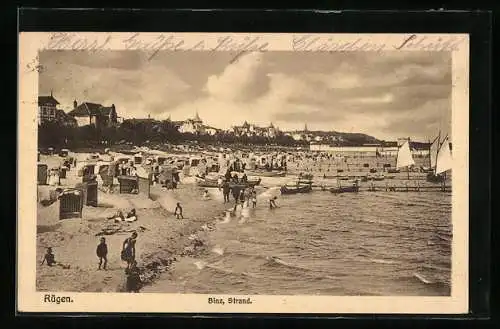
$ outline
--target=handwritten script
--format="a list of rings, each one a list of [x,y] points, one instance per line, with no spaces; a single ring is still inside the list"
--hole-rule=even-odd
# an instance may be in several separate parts
[[[223,36],[216,39],[214,44],[210,44],[204,39],[189,42],[180,37],[173,34],[168,35],[161,34],[153,38],[144,38],[140,33],[136,33],[128,37],[117,40],[125,50],[137,50],[150,52],[149,60],[153,59],[160,51],[222,51],[235,52],[238,54],[233,58],[233,62],[244,53],[249,52],[263,52],[268,51],[269,43],[263,40],[258,36],[246,36],[243,38],[235,38],[231,36]],[[115,45],[114,49],[119,49],[115,42],[117,37],[110,34],[103,40],[93,39],[93,40],[74,33],[61,33],[53,33],[50,38],[47,49],[97,51],[109,49],[113,49],[112,45]]]
[[[116,49],[146,51],[149,55],[149,60],[153,59],[161,51],[224,51],[236,53],[231,62],[236,61],[243,54],[249,52],[265,52],[270,50],[269,42],[264,37],[256,35],[246,35],[242,37],[227,35],[209,39],[185,38],[176,34],[160,34],[153,37],[146,37],[140,33],[136,33],[123,37],[122,35],[109,33],[104,36],[96,34],[95,38],[75,33],[57,32],[51,34],[46,49],[71,50],[89,51],[93,52],[105,50]],[[415,34],[403,35],[395,42],[388,44],[381,38],[368,34],[346,41],[334,35],[329,36],[311,34],[309,35],[292,35],[290,46],[290,51],[323,52],[368,51],[370,52],[419,50],[424,51],[456,51],[464,41],[463,37],[451,35],[444,37],[438,37],[420,36]]]

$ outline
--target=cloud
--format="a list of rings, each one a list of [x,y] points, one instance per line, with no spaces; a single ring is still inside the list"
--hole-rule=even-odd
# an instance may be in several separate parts
[[[357,52],[319,53],[284,52],[249,53],[235,58],[236,54],[229,52],[161,52],[149,62],[145,53],[119,51],[90,54],[65,51],[48,54],[40,57],[46,69],[40,76],[40,93],[47,94],[53,89],[56,97],[63,103],[71,104],[73,99],[115,104],[120,115],[127,117],[145,117],[149,114],[160,119],[170,116],[177,121],[193,116],[196,110],[208,124],[224,129],[247,120],[263,126],[272,122],[284,129],[302,129],[305,123],[312,129],[361,132],[383,139],[394,139],[398,137],[426,138],[438,129],[449,130],[451,113],[451,56],[445,53],[429,52],[386,52],[379,54]]]
[[[206,90],[210,96],[219,99],[231,101],[236,100],[244,100],[249,92],[255,86],[258,75],[257,74],[257,70],[261,65],[263,53],[253,52],[239,57],[233,62],[228,65],[220,75],[213,75],[209,76],[206,86]]]
[[[163,65],[153,64],[146,65],[136,70],[120,68],[113,66],[100,66],[96,63],[86,67],[79,55],[75,55],[77,64],[71,63],[61,64],[60,59],[52,58],[43,62],[44,70],[40,75],[40,94],[49,94],[53,89],[54,95],[65,108],[71,108],[74,98],[79,102],[86,101],[100,103],[106,105],[115,104],[120,115],[128,117],[143,117],[149,113],[162,113],[170,106],[174,106],[183,102],[193,95],[191,86]],[[111,58],[117,58],[114,54]],[[96,57],[102,60],[101,56]]]

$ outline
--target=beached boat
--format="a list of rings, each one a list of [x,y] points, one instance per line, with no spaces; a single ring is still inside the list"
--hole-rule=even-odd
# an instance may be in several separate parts
[[[207,179],[201,179],[197,177],[196,181],[197,185],[201,187],[212,187],[214,188],[219,187],[219,184],[217,180]]]
[[[299,184],[296,186],[283,186],[280,188],[281,194],[293,194],[304,193],[308,193],[312,191],[312,186],[309,184]]]
[[[236,188],[240,189],[244,189],[256,186],[256,185],[260,184],[260,179],[258,183],[253,182],[241,183],[230,183],[229,185],[231,189],[235,189]]]
[[[247,180],[247,184],[251,187],[257,186],[260,185],[261,181],[261,179],[259,178],[250,178]]]
[[[201,187],[219,187],[219,183],[218,179],[208,178],[203,178],[196,176],[195,175],[197,185]],[[247,180],[247,182],[230,183],[230,188],[237,186],[243,188],[253,187],[258,186],[261,182],[261,178],[255,179],[256,178],[252,178]]]
[[[351,186],[341,187],[337,187],[331,188],[329,189],[331,193],[339,194],[340,193],[357,193],[359,190],[359,186],[357,185],[353,185]]]
[[[400,173],[400,170],[396,168],[389,168],[388,170],[387,168],[387,173],[392,173],[392,174],[396,173]]]
[[[259,179],[248,179],[246,182],[230,183],[230,187],[238,185],[239,186],[245,188],[249,187],[253,187],[259,185],[261,181],[260,177]]]
[[[268,171],[262,170],[264,171],[252,170],[251,170],[247,172],[252,176],[271,177],[284,177],[286,176],[286,172],[284,171]]]
[[[385,179],[385,175],[378,173],[376,174],[369,174],[367,177],[368,180],[379,181],[381,181]]]

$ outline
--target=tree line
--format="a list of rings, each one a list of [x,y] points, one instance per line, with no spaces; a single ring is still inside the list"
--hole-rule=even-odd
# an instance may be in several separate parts
[[[38,128],[38,146],[44,148],[52,147],[57,148],[74,148],[131,143],[138,146],[151,143],[170,143],[175,144],[190,141],[195,141],[214,144],[243,144],[266,145],[293,146],[305,145],[309,143],[302,141],[295,141],[292,137],[279,132],[274,138],[270,138],[263,136],[237,136],[233,133],[221,131],[213,135],[188,133],[182,133],[178,131],[178,127],[172,122],[167,120],[159,122],[126,120],[122,124],[112,127],[105,127],[99,128],[91,125],[78,127],[65,126],[58,122],[44,122]]]

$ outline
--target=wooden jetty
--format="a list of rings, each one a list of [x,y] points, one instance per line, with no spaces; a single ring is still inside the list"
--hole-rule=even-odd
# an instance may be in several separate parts
[[[399,185],[397,186],[367,186],[360,188],[360,191],[373,192],[452,192],[452,186],[430,186],[408,185]]]
[[[378,185],[372,184],[359,184],[359,192],[425,192],[451,192],[453,188],[449,185],[422,185],[418,184],[401,184],[397,185],[393,184]],[[327,191],[331,188],[340,187],[336,184],[311,184],[311,187],[315,190]],[[339,186],[347,186],[350,184],[342,184]]]

